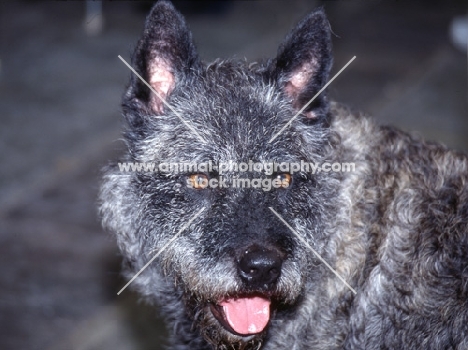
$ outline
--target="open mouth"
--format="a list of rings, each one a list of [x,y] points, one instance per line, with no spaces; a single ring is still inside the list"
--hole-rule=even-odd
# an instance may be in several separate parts
[[[271,300],[263,296],[256,295],[234,298],[229,298],[222,301],[217,304],[210,304],[211,311],[214,316],[227,331],[240,336],[247,336],[257,334],[263,332],[270,320],[270,310]]]

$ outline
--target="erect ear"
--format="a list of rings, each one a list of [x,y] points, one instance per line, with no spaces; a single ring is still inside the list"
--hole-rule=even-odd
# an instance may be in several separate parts
[[[330,27],[323,9],[311,13],[296,26],[287,37],[279,48],[277,58],[270,63],[270,72],[288,97],[292,99],[293,107],[299,111],[326,84],[332,62]],[[328,111],[328,103],[324,90],[308,107],[303,113],[307,118],[316,119],[324,118]]]
[[[161,114],[165,107],[161,99],[166,99],[171,94],[177,83],[187,75],[192,67],[199,64],[198,56],[189,31],[183,17],[173,6],[169,1],[159,1],[152,9],[146,20],[144,32],[136,47],[132,59],[132,63],[137,72],[149,83],[159,96],[155,95],[138,77],[132,76],[131,84],[129,92],[131,97],[135,97],[144,102],[156,113]]]

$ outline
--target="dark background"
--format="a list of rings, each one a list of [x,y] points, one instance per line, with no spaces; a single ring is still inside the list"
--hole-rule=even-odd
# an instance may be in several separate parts
[[[164,338],[161,322],[157,320],[155,311],[139,303],[137,297],[128,289],[117,298],[116,293],[125,283],[119,276],[119,257],[113,238],[102,230],[95,211],[100,170],[107,160],[118,156],[123,147],[120,138],[120,97],[131,72],[116,57],[121,54],[127,60],[142,28],[150,2],[103,2],[103,16],[85,17],[85,2],[45,2],[0,2],[0,349],[101,349],[105,350],[160,349]],[[324,5],[334,33],[335,62],[332,75],[356,54],[357,58],[331,85],[330,93],[336,99],[377,118],[380,123],[393,124],[462,150],[468,150],[467,75],[467,54],[452,45],[449,34],[452,18],[466,14],[466,1],[272,1],[176,2],[176,6],[186,15],[202,57],[207,60],[235,55],[250,60],[273,55],[279,43],[293,25],[315,7]],[[102,19],[104,29],[98,30]]]

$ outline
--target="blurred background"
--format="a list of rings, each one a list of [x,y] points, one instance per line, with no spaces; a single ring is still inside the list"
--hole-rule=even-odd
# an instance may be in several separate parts
[[[121,55],[128,61],[152,2],[63,2],[19,1],[0,3],[0,349],[69,349],[138,350],[161,349],[164,342],[164,327],[155,310],[144,306],[128,288],[119,298],[116,293],[125,283],[119,276],[120,259],[113,238],[102,230],[96,212],[96,201],[101,167],[122,153],[120,99],[130,75],[129,71],[116,56]],[[317,6],[324,6],[332,26],[335,58],[332,75],[356,54],[357,58],[328,88],[333,98],[367,114],[373,115],[381,124],[393,124],[461,150],[468,150],[466,1],[301,1],[260,1],[175,1],[176,7],[185,15],[203,60],[233,56],[250,60],[273,55],[279,43],[295,23]]]

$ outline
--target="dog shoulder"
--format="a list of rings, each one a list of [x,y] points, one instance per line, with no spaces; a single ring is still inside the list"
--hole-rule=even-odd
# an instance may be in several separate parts
[[[352,112],[336,104],[333,109],[332,129],[340,138],[339,155],[350,157],[356,161],[357,174],[344,175],[343,182],[346,186],[360,189],[360,193],[372,193],[372,197],[362,197],[359,202],[354,201],[354,217],[368,220],[364,228],[368,235],[368,255],[362,278],[365,291],[355,302],[355,313],[351,318],[349,345],[370,347],[384,343],[393,348],[429,348],[438,342],[442,344],[459,344],[467,341],[460,331],[460,325],[468,320],[466,301],[468,297],[468,278],[466,267],[468,263],[468,156],[437,143],[425,141],[415,135],[387,126],[379,126],[369,118]],[[416,339],[423,339],[423,343],[416,343]],[[345,187],[343,193],[353,190]],[[371,200],[373,205],[364,205]]]

